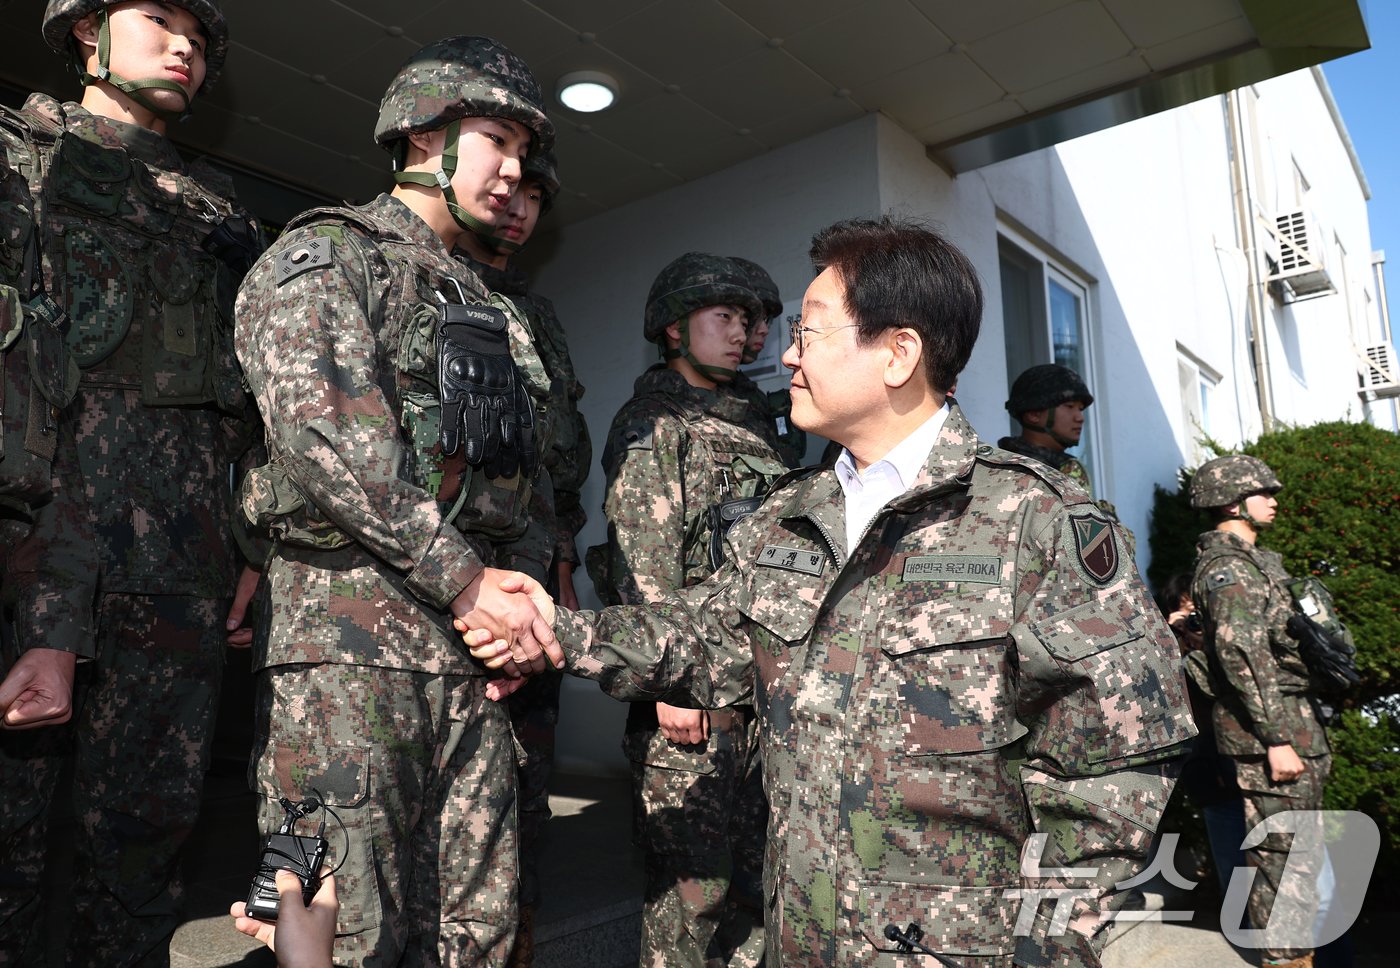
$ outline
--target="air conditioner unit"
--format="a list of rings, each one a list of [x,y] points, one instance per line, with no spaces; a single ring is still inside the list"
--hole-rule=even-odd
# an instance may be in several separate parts
[[[1400,369],[1397,365],[1395,349],[1389,342],[1384,342],[1365,347],[1365,365],[1363,369],[1361,393],[1380,398],[1400,397]]]
[[[1325,295],[1336,291],[1325,265],[1323,232],[1319,231],[1314,220],[1300,209],[1276,213],[1272,235],[1278,246],[1277,268],[1269,277],[1269,281],[1284,283],[1295,298]]]

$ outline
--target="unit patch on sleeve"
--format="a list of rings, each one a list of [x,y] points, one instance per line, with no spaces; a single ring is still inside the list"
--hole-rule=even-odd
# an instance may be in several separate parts
[[[277,277],[275,283],[279,286],[301,274],[310,270],[330,263],[334,244],[327,238],[319,237],[305,241],[282,252],[275,259]]]
[[[826,557],[819,553],[776,545],[766,545],[757,559],[757,565],[800,572],[818,576],[822,574],[826,561]]]
[[[1106,585],[1114,579],[1119,569],[1119,553],[1112,526],[1109,522],[1092,514],[1070,515],[1070,521],[1078,570],[1089,580],[1095,584]]]

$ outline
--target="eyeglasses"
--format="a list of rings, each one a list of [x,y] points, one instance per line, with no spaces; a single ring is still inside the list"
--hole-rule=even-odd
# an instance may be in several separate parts
[[[811,333],[820,336],[829,334],[841,329],[852,328],[858,328],[859,324],[846,324],[825,329],[818,329],[801,325],[801,316],[788,318],[790,342],[796,345],[799,358],[803,355],[805,348],[805,333]]]

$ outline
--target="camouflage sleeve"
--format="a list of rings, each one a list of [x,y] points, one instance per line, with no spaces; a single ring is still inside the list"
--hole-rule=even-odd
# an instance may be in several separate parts
[[[1064,888],[1077,900],[1066,932],[1052,925],[1056,905],[1040,905],[1029,933],[1018,938],[1016,965],[1096,965],[1114,911],[1124,896],[1114,888],[1142,868],[1174,782],[1179,757],[1195,734],[1175,642],[1134,568],[1117,524],[1080,505],[1058,510],[1019,550],[1018,573],[1026,578],[1017,593],[1013,629],[1019,669],[1018,718],[1028,728],[1021,782],[1037,839],[1035,863],[1024,866],[1023,885],[1029,900],[1053,898]]]
[[[1221,686],[1235,691],[1247,717],[1247,725],[1266,747],[1290,743],[1288,723],[1295,717],[1279,688],[1277,663],[1270,642],[1270,631],[1265,618],[1269,613],[1269,580],[1255,567],[1241,556],[1219,558],[1205,578],[1206,611],[1214,624],[1214,645],[1219,668],[1227,684]]]
[[[592,445],[589,430],[577,403],[583,394],[583,387],[575,381],[570,387],[569,402],[561,422],[563,439],[567,445],[562,448],[559,462],[555,468],[555,501],[557,542],[556,559],[577,565],[580,561],[575,538],[587,522],[587,513],[581,502],[581,494],[593,457]]]
[[[525,533],[517,539],[495,545],[495,566],[523,572],[542,584],[548,584],[548,573],[554,558],[556,523],[554,504],[555,499],[551,475],[547,470],[541,469],[533,486],[528,506],[528,523]]]
[[[33,527],[11,552],[5,594],[14,595],[15,609],[14,635],[19,652],[42,648],[74,653],[82,659],[95,658],[96,644],[93,614],[97,589],[98,557],[91,522],[83,496],[83,487],[71,425],[62,420],[53,468],[54,498],[38,510]]]
[[[610,567],[622,604],[643,604],[685,584],[684,540],[686,527],[682,461],[685,432],[678,420],[671,415],[641,408],[625,407],[614,422],[605,456],[608,481],[604,509],[608,522]]]
[[[380,382],[393,379],[379,370],[384,353],[366,311],[364,257],[373,244],[348,242],[351,229],[313,225],[283,237],[253,268],[238,295],[235,336],[238,354],[265,420],[269,441],[310,503],[367,551],[408,576],[405,587],[422,601],[441,609],[479,575],[483,565],[461,532],[449,523],[435,498],[404,476],[411,459],[397,415]],[[300,269],[295,259],[315,241],[327,255],[302,257],[314,267]]]

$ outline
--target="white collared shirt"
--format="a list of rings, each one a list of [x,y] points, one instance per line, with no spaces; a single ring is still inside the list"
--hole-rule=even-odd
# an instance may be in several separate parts
[[[870,523],[884,506],[908,490],[927,461],[932,448],[949,412],[946,402],[938,411],[886,454],[884,458],[868,466],[863,473],[858,472],[848,449],[843,448],[835,464],[835,471],[845,498],[847,556],[851,553]]]

